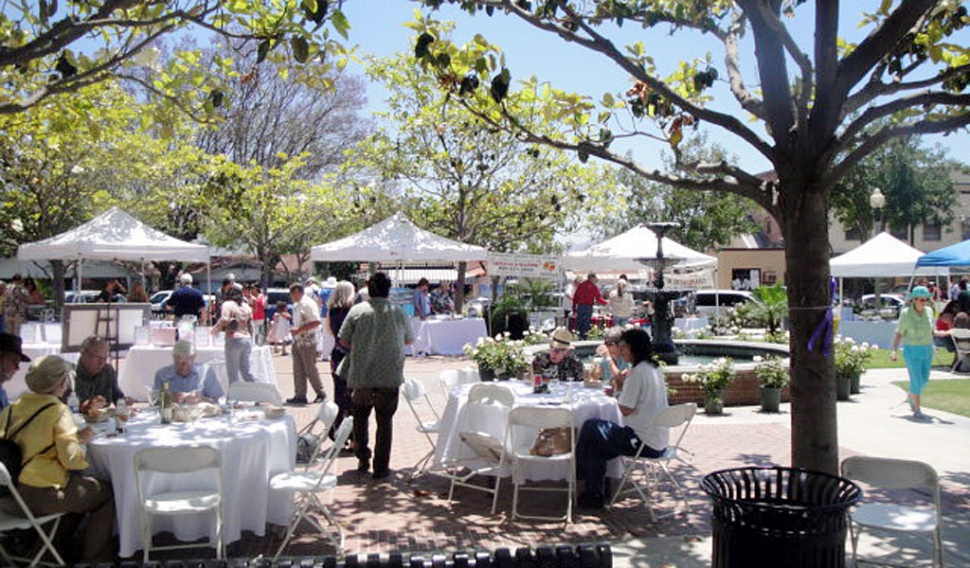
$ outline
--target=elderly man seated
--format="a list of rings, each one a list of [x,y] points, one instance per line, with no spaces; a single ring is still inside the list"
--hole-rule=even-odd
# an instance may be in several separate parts
[[[566,381],[583,381],[584,368],[582,363],[572,350],[571,344],[573,340],[572,334],[566,328],[557,328],[552,335],[549,350],[536,356],[532,364],[534,373]]]
[[[87,337],[80,345],[80,357],[76,368],[75,383],[75,391],[81,404],[81,411],[86,413],[89,408],[102,408],[119,399],[124,399],[128,403],[132,402],[124,394],[118,385],[117,374],[113,366],[108,363],[109,345],[106,339],[96,335]]]
[[[164,383],[167,382],[176,402],[194,403],[200,400],[217,404],[218,399],[224,394],[223,390],[217,379],[215,372],[208,364],[195,364],[196,349],[194,343],[186,341],[178,341],[173,348],[173,356],[174,364],[160,369],[155,373],[154,389],[161,390]]]

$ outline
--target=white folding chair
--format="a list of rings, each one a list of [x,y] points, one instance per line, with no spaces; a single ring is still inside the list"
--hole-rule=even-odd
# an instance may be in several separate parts
[[[306,460],[304,468],[309,469],[320,459],[324,443],[339,414],[339,408],[335,402],[328,400],[321,404],[316,417],[300,430],[297,437],[298,449],[298,457],[300,453],[300,448],[306,445],[311,445],[312,447]]]
[[[283,401],[282,396],[275,385],[267,383],[259,383],[242,381],[238,381],[229,385],[228,389],[227,400],[232,401],[260,403],[265,403],[275,405],[282,405]]]
[[[470,369],[452,369],[444,370],[439,373],[439,382],[446,397],[448,396],[455,387],[465,384],[471,384],[481,382],[477,370]]]
[[[677,496],[683,503],[683,511],[689,514],[690,506],[685,493],[669,470],[669,464],[672,460],[680,459],[679,454],[685,450],[681,446],[684,437],[696,412],[697,406],[694,402],[666,407],[655,415],[652,422],[654,427],[661,427],[670,429],[682,427],[676,441],[665,449],[661,456],[653,458],[641,455],[645,446],[643,443],[633,457],[624,457],[624,472],[619,485],[610,502],[611,507],[625,493],[636,492],[647,506],[652,521],[678,513],[677,508],[667,514],[657,517],[652,502],[651,495],[662,480],[660,473],[671,483]]]
[[[513,500],[512,519],[521,518],[537,520],[565,520],[567,524],[572,522],[572,509],[575,492],[575,434],[571,410],[567,408],[547,407],[520,407],[511,409],[506,432],[512,465],[512,478],[514,487]],[[530,516],[518,514],[519,491],[552,492],[567,492],[567,502],[565,516],[555,517],[534,515]],[[537,436],[542,429],[569,428],[569,450],[565,453],[548,456],[536,455],[532,453]],[[539,487],[525,487],[527,477],[526,468],[535,466],[565,468],[567,474],[567,488],[545,486]]]
[[[3,558],[5,566],[15,566],[14,561],[28,563],[30,567],[41,564],[55,566],[64,566],[65,562],[55,547],[52,540],[56,532],[63,513],[35,516],[23,500],[6,467],[0,461],[0,486],[7,487],[10,493],[22,512],[23,516],[10,514],[0,509],[0,533],[6,533],[12,530],[28,530],[32,528],[40,538],[42,545],[32,559],[10,556],[0,541],[0,554]],[[54,562],[42,562],[41,558],[48,552],[53,558]],[[43,525],[51,523],[49,532],[44,530]]]
[[[949,332],[953,342],[956,356],[950,372],[961,372],[961,363],[970,353],[970,329],[956,328],[952,328]]]
[[[168,550],[215,546],[217,559],[223,558],[225,553],[223,519],[222,471],[220,450],[207,446],[175,447],[151,448],[141,450],[135,455],[134,462],[144,550],[143,562],[149,562],[150,549]],[[212,512],[216,522],[216,542],[211,544],[183,544],[152,547],[152,517],[191,515]],[[164,486],[152,479],[153,474],[177,475],[190,481],[191,489],[156,489],[152,486]],[[213,481],[209,484],[199,480],[207,478]],[[185,481],[178,484],[184,487]]]
[[[280,491],[294,494],[298,501],[297,509],[294,513],[283,541],[272,559],[274,564],[292,538],[295,531],[302,520],[307,520],[322,534],[326,535],[340,555],[344,552],[344,531],[330,510],[316,494],[325,490],[333,490],[337,483],[337,474],[333,472],[340,450],[349,438],[353,428],[353,417],[346,417],[335,434],[335,442],[326,453],[323,459],[323,466],[318,470],[295,471],[277,474],[270,481],[270,488],[275,491]],[[322,514],[337,532],[337,538],[327,531],[320,522],[310,514],[314,512]]]
[[[440,417],[431,402],[426,389],[421,381],[416,379],[407,379],[403,385],[402,394],[417,421],[416,430],[425,436],[431,446],[430,450],[415,464],[408,480],[413,480],[416,476],[426,472],[427,467],[434,455],[436,447],[436,441],[432,434],[437,436],[440,431]],[[435,420],[423,421],[416,405],[426,404]]]
[[[471,451],[471,456],[462,455],[448,463],[450,484],[448,501],[452,503],[455,486],[460,486],[482,491],[492,494],[491,514],[495,514],[502,475],[506,467],[506,453],[504,428],[507,428],[507,417],[503,416],[503,431],[500,436],[477,430],[459,431],[459,437],[463,443],[462,450],[466,448]],[[470,389],[467,402],[462,411],[463,415],[473,414],[481,407],[495,407],[505,414],[511,409],[514,403],[514,394],[508,387],[492,383],[476,383]],[[490,487],[470,483],[471,479],[478,475],[489,475],[494,477],[494,485]]]
[[[913,489],[912,495],[932,494],[932,501],[925,499],[914,504],[880,503],[861,503],[850,515],[850,536],[853,566],[858,566],[857,550],[860,534],[864,528],[913,534],[932,535],[934,548],[933,565],[939,568],[944,567],[944,553],[941,531],[941,490],[937,473],[930,465],[919,461],[885,458],[854,456],[842,460],[841,469],[843,477],[866,484],[871,487],[892,490]]]

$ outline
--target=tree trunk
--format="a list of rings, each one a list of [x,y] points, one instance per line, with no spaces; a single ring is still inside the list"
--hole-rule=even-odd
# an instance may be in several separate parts
[[[465,298],[465,283],[467,268],[467,262],[463,261],[458,263],[455,291],[455,295],[454,302],[456,315],[461,313]]]
[[[788,289],[791,329],[792,466],[836,474],[838,470],[838,445],[836,391],[833,356],[827,340],[832,334],[832,327],[825,328],[831,305],[827,203],[824,191],[814,188],[784,188],[787,196],[799,196],[791,201],[797,203],[786,215],[785,231],[787,273],[786,282]]]

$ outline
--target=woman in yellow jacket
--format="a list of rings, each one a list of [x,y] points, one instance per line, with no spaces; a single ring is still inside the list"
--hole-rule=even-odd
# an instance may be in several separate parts
[[[112,562],[111,539],[115,518],[112,488],[110,483],[76,473],[87,468],[86,445],[95,435],[89,426],[78,432],[73,415],[61,399],[70,387],[71,367],[57,355],[36,358],[27,369],[26,383],[31,392],[27,392],[0,414],[0,435],[5,436],[7,431],[14,432],[14,441],[21,447],[24,463],[18,479],[18,488],[25,502],[34,514],[68,513],[62,521],[54,541],[58,550],[69,564],[74,557],[71,541],[83,516],[88,515],[88,523],[83,535],[83,562]],[[19,427],[39,410],[37,415],[24,429]]]

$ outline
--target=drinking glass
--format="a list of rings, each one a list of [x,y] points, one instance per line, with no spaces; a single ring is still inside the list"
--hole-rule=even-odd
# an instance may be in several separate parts
[[[147,400],[153,412],[160,412],[160,409],[158,407],[159,395],[159,391],[150,386],[146,386]]]

